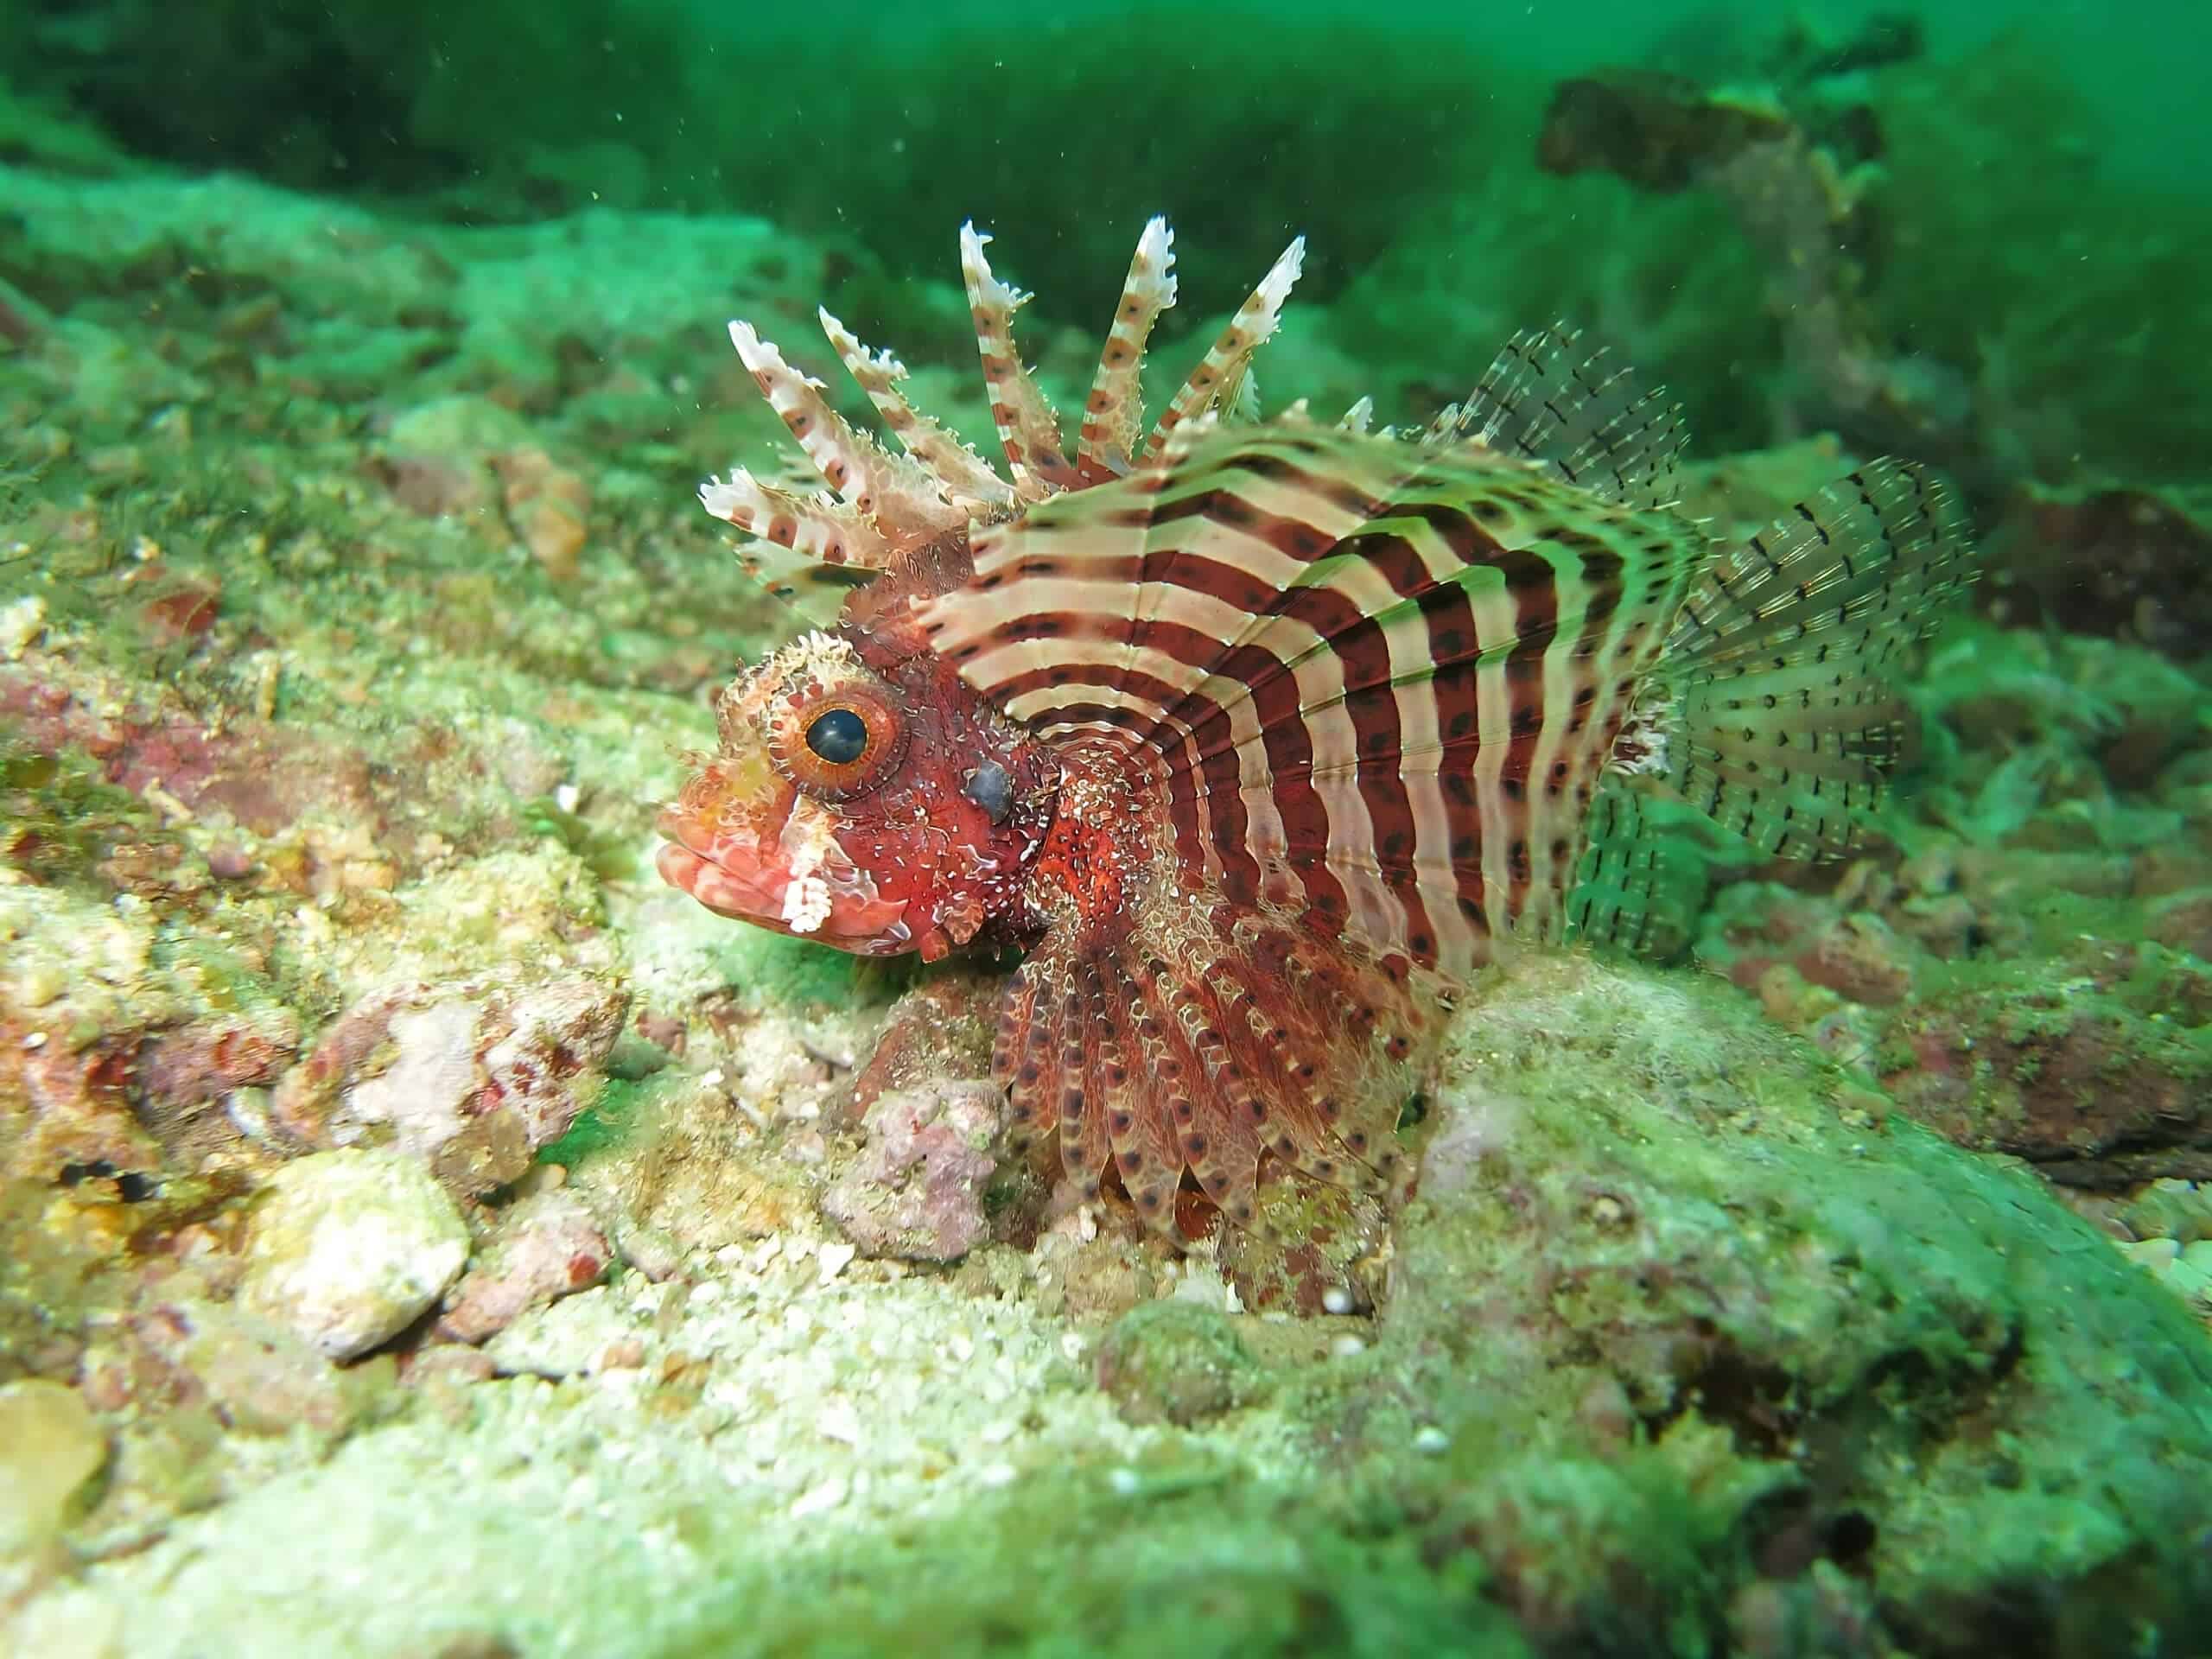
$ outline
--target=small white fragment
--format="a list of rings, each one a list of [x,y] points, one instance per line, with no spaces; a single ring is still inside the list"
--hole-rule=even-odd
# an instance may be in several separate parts
[[[817,1416],[817,1426],[818,1432],[826,1438],[857,1447],[861,1439],[861,1427],[857,1411],[849,1401],[839,1399],[826,1402]]]
[[[141,790],[142,798],[153,805],[168,820],[175,823],[188,823],[193,821],[194,815],[188,806],[168,790],[157,779],[145,784]]]
[[[835,1280],[856,1256],[858,1249],[849,1242],[823,1243],[817,1253],[819,1272],[819,1283],[825,1285]]]
[[[1116,1468],[1110,1471],[1108,1479],[1109,1487],[1116,1496],[1132,1497],[1141,1491],[1142,1484],[1141,1478],[1136,1471],[1125,1466]]]
[[[48,612],[43,598],[29,594],[0,607],[0,655],[15,661],[40,635],[45,628]]]
[[[1413,1440],[1413,1447],[1419,1453],[1433,1456],[1440,1454],[1448,1449],[1451,1442],[1449,1434],[1435,1425],[1426,1425],[1417,1431]]]
[[[1333,1339],[1329,1347],[1332,1357],[1344,1358],[1356,1357],[1366,1351],[1366,1344],[1362,1338],[1347,1333]]]
[[[563,782],[555,789],[553,798],[556,804],[562,812],[575,813],[581,800],[581,791],[574,782]]]
[[[1011,1484],[1017,1476],[1017,1470],[1010,1464],[1002,1461],[986,1465],[978,1472],[978,1481],[986,1487],[997,1488]]]
[[[804,1517],[832,1510],[844,1503],[849,1493],[849,1484],[842,1477],[832,1477],[802,1495],[791,1503],[790,1513],[795,1517]]]

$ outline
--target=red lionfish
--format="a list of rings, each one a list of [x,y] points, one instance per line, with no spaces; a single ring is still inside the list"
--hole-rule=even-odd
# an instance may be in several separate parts
[[[1000,1005],[994,1065],[1020,1132],[1056,1137],[1065,1176],[1089,1198],[1110,1167],[1145,1220],[1173,1240],[1185,1173],[1235,1223],[1250,1224],[1262,1157],[1342,1185],[1385,1185],[1401,1158],[1395,1129],[1422,1039],[1456,988],[1516,940],[1645,942],[1657,910],[1645,791],[1668,788],[1770,855],[1822,857],[1847,848],[1908,727],[1888,668],[1974,569],[1948,493],[1913,463],[1866,465],[1738,546],[1720,547],[1668,505],[1684,430],[1675,406],[1559,327],[1516,337],[1459,403],[1421,429],[1371,430],[1365,399],[1334,427],[1295,406],[1262,421],[1249,369],[1300,270],[1304,239],[1294,240],[1146,431],[1138,378],[1149,330],[1176,296],[1170,231],[1156,218],[1141,237],[1071,451],[1012,335],[1022,294],[994,276],[973,226],[963,229],[961,258],[1007,477],[908,403],[900,365],[820,313],[830,344],[906,451],[895,455],[855,430],[750,326],[729,325],[743,364],[834,493],[800,494],[739,471],[701,486],[706,511],[746,531],[753,573],[823,625],[741,676],[717,700],[720,743],[660,816],[662,875],[715,912],[861,954],[944,954],[973,940],[1028,948]]]

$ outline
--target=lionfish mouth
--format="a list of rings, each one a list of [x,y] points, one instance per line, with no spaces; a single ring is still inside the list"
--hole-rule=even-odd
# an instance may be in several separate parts
[[[906,902],[881,898],[871,877],[854,866],[833,838],[828,816],[819,805],[785,786],[768,791],[739,789],[732,768],[720,760],[709,763],[658,816],[656,826],[667,841],[656,857],[661,877],[716,913],[861,955],[890,955],[911,948],[912,934],[902,921]]]

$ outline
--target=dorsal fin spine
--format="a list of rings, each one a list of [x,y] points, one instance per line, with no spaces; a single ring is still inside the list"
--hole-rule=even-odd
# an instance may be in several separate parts
[[[1075,484],[1075,470],[1062,453],[1058,415],[1021,358],[1013,334],[1013,315],[1032,296],[995,277],[982,250],[991,238],[976,231],[971,222],[963,226],[960,240],[961,262],[984,377],[989,391],[994,417],[1020,499],[1030,502]]]
[[[1159,315],[1176,303],[1177,283],[1173,270],[1173,236],[1163,217],[1149,219],[1134,252],[1085,406],[1077,457],[1077,484],[1090,485],[1128,472],[1141,418],[1141,372],[1148,336]]]

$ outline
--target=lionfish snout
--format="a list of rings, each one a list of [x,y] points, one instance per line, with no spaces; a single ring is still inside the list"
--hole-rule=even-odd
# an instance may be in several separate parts
[[[656,861],[661,877],[718,913],[861,954],[892,954],[908,947],[911,935],[901,921],[906,903],[880,897],[873,878],[855,866],[836,840],[834,810],[796,791],[757,750],[710,756],[658,815],[656,828],[667,839]]]

